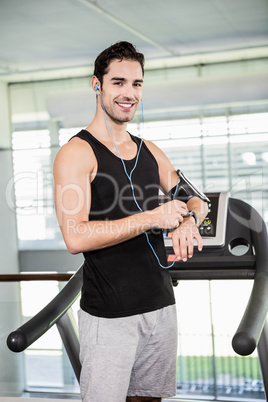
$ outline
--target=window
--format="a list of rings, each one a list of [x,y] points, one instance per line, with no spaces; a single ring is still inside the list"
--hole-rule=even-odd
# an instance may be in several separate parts
[[[12,137],[14,176],[13,183],[15,191],[15,206],[17,218],[17,224],[19,243],[19,249],[54,248],[63,247],[63,242],[58,228],[54,210],[53,193],[52,160],[52,153],[49,131],[44,129],[42,130],[20,131],[14,132]]]
[[[25,374],[26,390],[34,392],[44,392],[44,390],[52,392],[66,392],[67,390],[72,393],[79,393],[79,386],[68,358],[58,331],[55,324],[40,338],[31,345],[24,351],[25,363]],[[44,307],[56,296],[65,284],[60,282],[52,281],[29,281],[27,282],[21,282],[21,301],[22,315],[25,321],[29,320],[33,316],[39,312]],[[79,308],[79,301],[77,300],[72,307],[74,314],[74,318],[77,319],[77,312]]]
[[[257,350],[249,356],[238,356],[232,348],[232,338],[236,331],[246,306],[252,286],[252,281],[216,280],[218,281],[181,281],[178,287],[174,288],[177,302],[178,330],[177,385],[177,394],[182,398],[210,399],[240,401],[245,400],[264,400],[264,390]],[[237,292],[239,288],[239,303],[237,303]],[[225,296],[228,291],[228,297]]]
[[[166,154],[176,168],[180,168],[200,189],[207,192],[222,191],[229,191],[235,197],[240,198],[251,204],[263,217],[268,223],[268,113],[252,113],[247,114],[206,117],[129,124],[128,130],[134,134],[155,142]],[[59,149],[50,145],[50,135],[48,129],[27,131],[14,131],[13,138],[14,180],[19,242],[20,249],[60,249],[65,248],[54,212],[52,166],[54,157]],[[59,131],[59,141],[60,147],[81,129],[79,128],[61,129]]]

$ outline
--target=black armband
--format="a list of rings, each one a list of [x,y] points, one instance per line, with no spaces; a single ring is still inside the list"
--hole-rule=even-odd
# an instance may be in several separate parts
[[[186,177],[180,170],[177,170],[178,176],[179,176],[177,185],[172,188],[168,193],[168,194],[173,200],[176,199],[184,202],[188,202],[192,197],[197,197],[201,199],[201,200],[205,202],[210,203],[210,201],[206,195],[195,187]]]

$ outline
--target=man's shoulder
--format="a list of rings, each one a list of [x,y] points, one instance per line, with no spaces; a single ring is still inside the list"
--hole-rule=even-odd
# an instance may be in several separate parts
[[[88,154],[92,149],[89,143],[82,137],[78,135],[75,135],[66,143],[62,146],[59,152],[66,153],[66,154],[71,153]]]
[[[56,156],[54,164],[68,165],[72,165],[77,164],[81,165],[83,164],[90,165],[94,163],[95,157],[94,153],[91,147],[87,142],[80,138],[76,136],[74,136],[65,144],[61,147]]]
[[[160,150],[158,146],[154,143],[151,141],[144,139],[143,140],[144,143],[153,155],[156,156],[159,151],[160,153]]]

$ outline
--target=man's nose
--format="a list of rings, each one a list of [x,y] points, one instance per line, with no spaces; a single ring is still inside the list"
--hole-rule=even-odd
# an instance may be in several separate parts
[[[135,87],[134,89],[132,85],[126,85],[125,87],[124,85],[124,90],[122,94],[124,97],[129,99],[130,100],[136,99],[136,96],[135,95],[137,91],[135,91]]]

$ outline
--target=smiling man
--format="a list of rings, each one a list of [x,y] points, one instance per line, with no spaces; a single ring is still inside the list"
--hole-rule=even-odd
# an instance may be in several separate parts
[[[141,91],[143,80],[142,78],[134,78],[141,76],[142,72],[139,64],[126,60],[123,62],[116,60],[111,63],[108,73],[103,77],[102,90],[102,105],[105,110],[107,115],[115,122],[120,122],[125,123],[132,120],[140,101],[141,95]],[[97,77],[93,81],[93,86],[96,82],[97,87],[98,80]],[[118,109],[114,107],[118,105]]]
[[[173,249],[178,259],[186,260],[193,255],[193,240],[196,239],[200,251],[202,247],[202,241],[197,228],[207,214],[207,203],[194,194],[182,202],[173,195],[173,200],[159,207],[158,202],[159,189],[165,192],[177,193],[180,181],[178,174],[163,152],[152,143],[134,136],[127,131],[127,123],[131,121],[141,101],[144,70],[144,56],[129,42],[119,42],[106,49],[96,58],[94,74],[91,83],[96,95],[97,108],[94,118],[88,127],[80,132],[61,148],[54,162],[55,200],[58,221],[68,250],[74,254],[82,252],[85,258],[79,316],[80,356],[82,367],[80,382],[82,401],[89,402],[160,401],[162,397],[174,396],[176,392],[176,355],[177,335],[175,302],[171,280],[168,270],[162,233],[162,229],[173,229]]]

